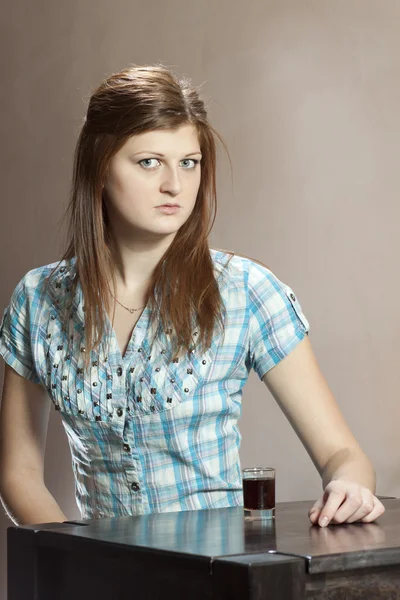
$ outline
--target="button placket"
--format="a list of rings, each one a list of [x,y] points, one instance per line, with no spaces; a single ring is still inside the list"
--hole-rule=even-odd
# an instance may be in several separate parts
[[[69,412],[72,413],[77,410],[76,383],[76,374],[73,365],[72,356],[74,355],[73,350],[73,344],[69,340],[68,348],[65,354],[64,362],[67,379],[65,383],[67,403],[69,407]]]
[[[107,409],[108,417],[111,418],[113,414],[113,377],[111,369],[109,365],[108,361],[104,364],[106,364],[106,382],[105,386],[106,390],[105,399]]]
[[[46,375],[52,398],[54,402],[56,410],[65,410],[65,412],[70,412],[69,406],[65,399],[67,395],[66,390],[67,389],[64,368],[64,358],[65,342],[62,330],[58,321],[58,318],[53,308],[50,312],[49,324],[47,331],[48,348],[47,352]]]
[[[68,320],[67,330],[68,328],[68,334],[67,347],[66,351],[70,357],[74,354],[73,349],[74,351],[75,339],[75,324],[73,316],[73,312],[71,313],[70,311],[69,315]]]
[[[84,357],[83,353],[79,352],[78,364],[77,367],[75,383],[76,389],[76,399],[77,403],[78,413],[82,415],[86,413],[85,388],[85,377],[87,377],[87,373],[85,373],[84,364]],[[81,344],[77,347],[80,348]]]
[[[69,392],[69,372],[70,368],[69,363],[71,362],[65,359],[65,351],[63,348],[63,357],[60,356],[59,367],[57,368],[61,369],[60,374],[60,382],[62,401],[65,411],[70,414],[71,412],[71,408]]]
[[[125,432],[123,437],[122,444],[122,457],[121,455],[122,464],[124,465],[126,473],[133,473],[136,480],[137,474],[136,463],[138,459],[136,449],[134,445],[133,435],[130,429]]]
[[[87,369],[85,366],[85,361],[87,354],[85,335],[85,328],[82,321],[82,323],[78,323],[78,328],[76,332],[74,353],[77,358],[77,386],[76,393],[78,409],[79,414],[83,414],[87,417],[91,412],[93,410],[91,398],[91,364],[90,360]]]
[[[56,349],[52,357],[51,356],[52,360],[50,365],[50,369],[52,372],[52,382],[51,386],[55,407],[56,411],[66,407],[64,407],[64,402],[62,385],[62,381],[60,375],[61,370],[62,372],[62,359],[61,354],[60,345],[56,345]]]
[[[148,344],[143,335],[145,331],[135,328],[136,336],[136,343],[132,345],[130,355],[125,357],[126,359],[125,365],[126,369],[126,373],[124,393],[127,400],[127,406],[128,416],[132,417],[136,413],[142,414],[146,412],[146,402],[144,392],[150,385],[149,380],[149,372],[152,352]]]
[[[132,504],[133,514],[142,514],[145,507],[144,508],[143,504],[147,504],[145,500],[145,495],[143,494],[141,480],[141,468],[138,469],[130,467],[125,470],[127,485],[130,491],[132,499]]]
[[[126,407],[127,411],[127,415],[130,419],[135,411],[135,390],[137,366],[132,363],[127,365],[126,376],[126,389],[125,393],[127,401],[127,405]],[[136,357],[132,356],[132,360]]]
[[[118,419],[122,419],[125,414],[126,403],[125,392],[124,394],[125,388],[126,374],[124,366],[122,364],[118,364],[113,370],[113,395],[114,405],[116,408],[115,413]]]
[[[91,359],[90,368],[90,382],[91,396],[93,408],[93,415],[97,421],[102,420],[101,392],[102,388],[102,384],[100,379],[99,364],[99,358],[93,354]]]
[[[63,403],[66,413],[71,414],[72,410],[70,380],[75,378],[71,374],[71,367],[72,345],[70,337],[71,336],[70,331],[71,327],[69,318],[68,320],[67,329],[64,333],[62,343],[62,348],[60,348],[59,365],[58,370],[59,368],[61,390]],[[75,390],[71,393],[75,394]]]
[[[79,412],[79,407],[77,391],[77,382],[78,384],[77,372],[74,364],[80,364],[80,356],[77,356],[76,349],[77,347],[75,343],[73,331],[74,331],[74,326],[69,319],[68,332],[68,338],[66,346],[63,351],[64,355],[63,359],[64,363],[63,372],[68,378],[64,381],[66,393],[65,398],[65,405],[68,406],[68,412],[72,414]]]
[[[47,327],[45,337],[46,335],[46,345],[45,343],[47,361],[46,362],[46,376],[47,388],[50,389],[52,385],[56,384],[55,374],[53,367],[54,362],[52,352],[53,346],[52,342],[56,336],[56,315],[54,310],[51,310],[50,313]]]

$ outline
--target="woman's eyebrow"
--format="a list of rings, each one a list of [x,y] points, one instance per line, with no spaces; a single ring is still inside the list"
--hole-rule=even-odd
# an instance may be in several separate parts
[[[157,156],[163,157],[166,155],[152,151],[141,151],[133,154],[134,156],[140,154],[146,153],[147,154],[151,154]],[[194,151],[196,152],[192,152],[186,155],[185,156],[184,158],[198,154],[201,155],[201,152],[199,151]]]

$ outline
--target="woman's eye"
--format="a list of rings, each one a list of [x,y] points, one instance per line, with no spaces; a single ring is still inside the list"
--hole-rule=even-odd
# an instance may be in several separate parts
[[[154,158],[150,159],[144,159],[138,162],[144,168],[148,170],[152,168],[155,168],[147,163],[151,163],[152,161],[156,161],[158,160]],[[146,163],[148,164],[143,164]]]
[[[199,160],[191,159],[185,159],[181,162],[184,163],[193,163],[193,166],[190,168],[195,168],[196,166],[199,162]],[[186,168],[189,166],[187,165],[188,166],[184,168]]]

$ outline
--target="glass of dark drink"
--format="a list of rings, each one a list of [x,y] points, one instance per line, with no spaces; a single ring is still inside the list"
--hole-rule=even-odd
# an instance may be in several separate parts
[[[270,467],[255,467],[251,468],[247,468],[242,471],[243,475],[243,489],[244,509],[245,517],[252,519],[273,519],[275,516],[275,469]]]

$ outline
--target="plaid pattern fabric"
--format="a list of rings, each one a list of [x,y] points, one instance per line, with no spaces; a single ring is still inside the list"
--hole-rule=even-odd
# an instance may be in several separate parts
[[[203,352],[195,349],[174,363],[166,359],[171,330],[160,331],[150,348],[151,333],[149,307],[145,309],[136,325],[124,357],[120,350],[109,319],[99,350],[91,353],[90,371],[84,374],[84,315],[82,291],[78,283],[73,299],[71,286],[75,273],[75,260],[61,262],[46,291],[45,286],[56,263],[31,270],[19,282],[4,313],[0,329],[0,353],[8,364],[24,377],[45,387],[61,417],[70,445],[77,503],[83,519],[243,505],[239,449],[241,437],[238,426],[241,410],[242,391],[252,368],[261,378],[303,339],[310,327],[292,290],[278,279],[269,269],[247,258],[210,249],[215,274],[225,306],[225,334],[217,328],[210,348]],[[67,314],[69,300],[73,309]]]

